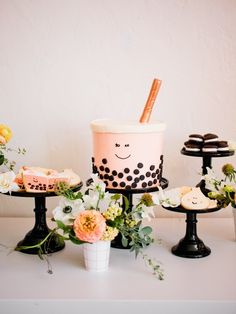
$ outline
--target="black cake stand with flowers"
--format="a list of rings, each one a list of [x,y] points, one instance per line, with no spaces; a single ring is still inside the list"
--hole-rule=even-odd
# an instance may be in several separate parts
[[[187,156],[196,157],[201,157],[202,159],[202,175],[206,175],[207,173],[207,168],[212,168],[212,158],[221,157],[228,157],[234,155],[234,151],[232,150],[227,151],[223,152],[192,152],[188,151],[184,148],[182,148],[181,153],[182,154]],[[196,186],[201,188],[201,190],[206,196],[209,191],[205,187],[205,180],[201,180]]]
[[[49,238],[45,242],[41,247],[44,254],[53,253],[61,250],[65,247],[65,243],[63,239],[59,234],[55,233],[50,234],[51,231],[47,225],[46,218],[46,210],[47,212],[46,203],[46,198],[50,197],[57,196],[54,192],[40,192],[36,193],[23,191],[19,191],[15,192],[11,192],[11,194],[7,193],[2,195],[8,195],[16,197],[23,197],[34,198],[35,204],[34,212],[35,214],[35,221],[33,229],[28,232],[25,236],[23,240],[20,241],[17,245],[21,252],[29,254],[39,254],[39,247],[27,248],[20,248],[21,247],[29,247],[34,246],[38,244],[42,241],[48,236]],[[81,181],[81,183],[74,187],[73,188],[74,192],[80,190],[83,185]]]
[[[222,208],[218,207],[205,209],[200,209],[196,210],[192,209],[186,209],[180,206],[174,208],[172,207],[166,207],[162,206],[167,210],[186,214],[186,233],[184,238],[179,241],[179,243],[172,248],[172,253],[176,255],[181,257],[192,258],[199,258],[203,257],[208,256],[211,252],[210,248],[206,246],[202,240],[198,237],[197,232],[197,214],[201,214],[214,212],[219,210]],[[203,162],[202,165],[202,175],[207,175],[207,168],[212,168],[212,157],[226,157],[234,155],[234,151],[218,152],[213,153],[199,152],[193,152],[187,151],[184,147],[181,151],[181,154],[194,157],[201,157]],[[206,189],[204,180],[201,180],[196,186],[200,188],[203,193],[207,196],[209,190]]]

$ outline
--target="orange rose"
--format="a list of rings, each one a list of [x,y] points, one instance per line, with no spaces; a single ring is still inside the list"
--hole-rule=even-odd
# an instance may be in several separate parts
[[[74,222],[73,228],[75,233],[76,237],[82,241],[91,242],[91,243],[96,242],[101,239],[102,236],[106,228],[106,224],[105,219],[100,212],[99,212],[95,210],[85,210],[78,215]]]

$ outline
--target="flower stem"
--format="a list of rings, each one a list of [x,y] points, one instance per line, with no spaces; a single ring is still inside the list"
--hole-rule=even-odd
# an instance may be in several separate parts
[[[18,251],[29,249],[36,248],[41,248],[41,247],[49,238],[53,233],[55,233],[58,228],[53,228],[55,229],[51,230],[49,234],[40,242],[34,245],[28,246],[19,246],[15,247],[15,250]]]

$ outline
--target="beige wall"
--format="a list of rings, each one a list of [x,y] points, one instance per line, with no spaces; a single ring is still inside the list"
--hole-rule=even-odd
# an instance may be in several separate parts
[[[113,118],[138,120],[147,97],[153,77],[159,77],[163,83],[151,118],[166,121],[168,128],[165,135],[165,151],[164,176],[169,179],[171,187],[183,185],[194,185],[200,180],[201,160],[181,155],[180,150],[189,133],[215,132],[223,139],[236,139],[236,104],[236,0],[118,0],[73,0],[33,0],[0,0],[0,122],[10,125],[15,133],[11,146],[24,146],[28,152],[24,158],[16,158],[18,168],[22,165],[35,165],[60,169],[71,167],[79,174],[84,182],[89,177],[91,170],[91,135],[89,127],[90,121],[97,118]],[[0,196],[0,216],[12,216],[33,215],[33,200]],[[224,162],[236,163],[236,156],[213,160],[214,168],[219,169]],[[54,198],[49,200],[48,205],[49,213],[58,201]],[[231,214],[230,210],[224,210],[217,214],[227,216]],[[169,215],[166,211],[160,210],[158,215]]]

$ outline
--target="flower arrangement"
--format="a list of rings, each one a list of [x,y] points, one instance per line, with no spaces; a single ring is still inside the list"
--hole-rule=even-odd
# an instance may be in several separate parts
[[[152,195],[146,193],[142,195],[137,205],[129,209],[129,202],[127,198],[119,194],[110,194],[105,191],[105,185],[96,175],[92,175],[92,182],[88,187],[84,194],[79,191],[75,192],[68,187],[65,183],[61,182],[57,184],[56,190],[56,194],[61,196],[58,206],[53,211],[53,216],[52,220],[56,223],[56,227],[51,232],[51,234],[59,231],[64,240],[68,240],[75,244],[94,243],[98,241],[111,241],[120,233],[122,243],[124,247],[129,247],[131,252],[134,252],[136,258],[139,254],[151,269],[154,275],[161,280],[164,278],[163,271],[160,265],[142,251],[154,241],[152,235],[152,228],[149,226],[142,226],[143,217],[149,219],[154,216],[153,209],[154,203]],[[50,234],[44,240],[34,246],[39,248],[40,256],[42,259],[42,248],[46,240],[50,239]],[[27,247],[17,247],[16,250],[27,249]]]
[[[7,146],[8,143],[12,137],[12,133],[11,129],[7,126],[3,124],[0,124],[0,166],[6,167],[5,168],[9,171],[2,173],[0,173],[0,193],[6,193],[17,190],[19,189],[18,185],[14,182],[15,178],[15,175],[13,171],[15,165],[15,161],[11,161],[6,157],[6,153],[11,152],[15,152],[18,154],[22,154],[24,155],[26,151],[23,147],[23,149],[20,148],[14,149]]]
[[[217,178],[214,172],[211,168],[207,168],[207,174],[202,177],[205,181],[205,187],[209,190],[208,194],[209,198],[217,200],[218,203],[220,207],[224,207],[224,208],[231,204],[232,207],[236,207],[236,170],[232,164],[225,164],[222,168],[222,172],[225,178],[221,179]]]
[[[68,238],[77,244],[85,241],[93,243],[99,240],[112,240],[121,232],[123,246],[131,245],[131,250],[135,252],[137,256],[140,252],[140,249],[149,245],[153,240],[150,235],[152,231],[151,227],[141,227],[142,218],[150,218],[153,214],[153,203],[151,194],[143,194],[138,204],[129,211],[129,201],[124,196],[125,210],[122,209],[122,194],[117,194],[111,195],[105,191],[105,184],[97,178],[97,175],[92,175],[93,181],[84,195],[80,192],[73,192],[63,183],[59,183],[57,187],[56,193],[62,196],[59,206],[54,209],[53,213],[54,219],[61,230],[70,237]]]

